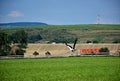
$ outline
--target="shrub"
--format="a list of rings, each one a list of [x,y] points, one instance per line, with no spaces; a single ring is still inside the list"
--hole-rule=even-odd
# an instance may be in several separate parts
[[[39,35],[32,35],[28,37],[28,42],[33,43],[37,42],[38,41],[42,40],[42,36],[38,34]]]
[[[93,40],[93,43],[100,43],[96,40]]]
[[[26,51],[22,49],[18,49],[17,51],[16,49],[16,55],[24,55],[24,54]]]
[[[114,39],[113,43],[120,43],[120,39]]]
[[[88,40],[87,39],[86,43],[92,43],[92,41]]]
[[[32,54],[36,56],[40,54],[36,51]]]
[[[47,57],[52,55],[51,54],[48,50],[46,53],[45,51],[45,54]]]
[[[86,43],[100,43],[96,40],[91,40],[93,41],[87,40]]]
[[[101,53],[99,54],[109,54],[109,50],[106,46],[105,48],[100,48],[99,52]]]

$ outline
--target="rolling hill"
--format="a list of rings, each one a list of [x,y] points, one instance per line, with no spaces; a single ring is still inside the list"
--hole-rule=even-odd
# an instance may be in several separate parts
[[[50,43],[54,42],[59,43],[64,43],[62,42],[67,41],[69,43],[73,43],[74,39],[77,38],[78,38],[78,43],[86,43],[88,41],[102,43],[120,43],[120,25],[110,24],[83,24],[79,25],[53,25],[37,26],[29,26],[25,27],[23,26],[12,28],[10,28],[2,29],[11,34],[17,30],[21,30],[21,29],[26,31],[28,34],[28,42],[33,43],[38,43],[36,42],[45,43]],[[40,39],[38,38],[42,38],[42,40]],[[37,38],[36,39],[36,40],[33,39]]]
[[[46,23],[38,22],[15,22],[13,23],[0,23],[0,27],[15,27],[28,26],[41,26],[48,25]]]

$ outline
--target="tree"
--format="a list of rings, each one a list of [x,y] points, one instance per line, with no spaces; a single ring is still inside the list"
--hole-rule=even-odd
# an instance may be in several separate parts
[[[16,32],[12,34],[12,39],[13,43],[17,43],[20,44],[20,47],[25,48],[26,48],[27,44],[27,40],[28,36],[26,32],[23,30],[20,30],[16,31]]]
[[[8,54],[9,53],[11,49],[10,46],[10,42],[9,37],[10,39],[9,35],[2,30],[0,28],[0,56],[4,56]]]
[[[17,43],[17,47],[19,47],[19,49],[17,49],[15,53],[17,54],[15,55],[24,55],[25,51],[25,50],[22,49],[27,47],[27,40],[28,36],[26,32],[23,30],[19,30],[17,31],[14,33],[13,33],[11,37],[13,44]]]
[[[15,54],[18,55],[23,55],[25,52],[26,51],[22,49],[27,47],[27,33],[23,30],[16,31],[16,32],[11,35],[8,34],[1,29],[0,30],[0,56],[3,56],[11,54],[10,53],[13,54],[13,52],[11,53],[11,49],[12,49],[10,45],[11,45],[12,42],[13,44],[16,43],[17,43],[17,47],[20,49],[15,50]]]

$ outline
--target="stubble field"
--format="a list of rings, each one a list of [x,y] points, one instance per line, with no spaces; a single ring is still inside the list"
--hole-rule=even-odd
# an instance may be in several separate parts
[[[68,58],[53,58],[35,59],[14,59],[4,60],[0,60],[0,81],[119,81],[120,79],[120,58],[118,57],[70,57]]]
[[[39,43],[35,44],[28,44],[28,46],[26,50],[26,54],[25,52],[24,57],[29,57],[27,58],[35,57],[37,57],[32,54],[36,51],[40,54],[36,56],[39,57],[46,57],[45,54],[46,51],[49,51],[51,54],[51,56],[69,56],[71,52],[70,51],[66,46],[65,44],[42,44]],[[117,53],[115,52],[119,50],[117,49],[120,49],[120,44],[107,44],[103,43],[105,44],[76,44],[76,51],[75,55],[80,54],[80,50],[82,49],[93,48],[93,49],[97,48],[98,49],[107,47],[110,51],[110,55],[111,54]],[[72,46],[73,46],[73,44],[69,44]]]

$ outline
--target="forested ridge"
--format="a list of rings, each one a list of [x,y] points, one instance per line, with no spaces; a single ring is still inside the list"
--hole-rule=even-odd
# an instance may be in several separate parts
[[[120,33],[120,25],[105,25],[99,24],[101,25],[95,24],[90,24],[85,25],[55,25],[39,26],[32,26],[26,27],[22,26],[18,28],[17,27],[15,28],[7,28],[3,30],[10,34],[11,34],[16,31],[19,30],[24,30],[28,35],[28,42],[31,43],[35,43],[39,42],[44,43],[50,43],[54,42],[59,43],[64,43],[62,42],[66,41],[70,43],[72,43],[74,40],[74,38],[78,38],[79,39],[78,42],[81,43],[93,42],[102,43],[113,43],[117,42],[116,43],[120,42],[120,37],[119,39]]]

